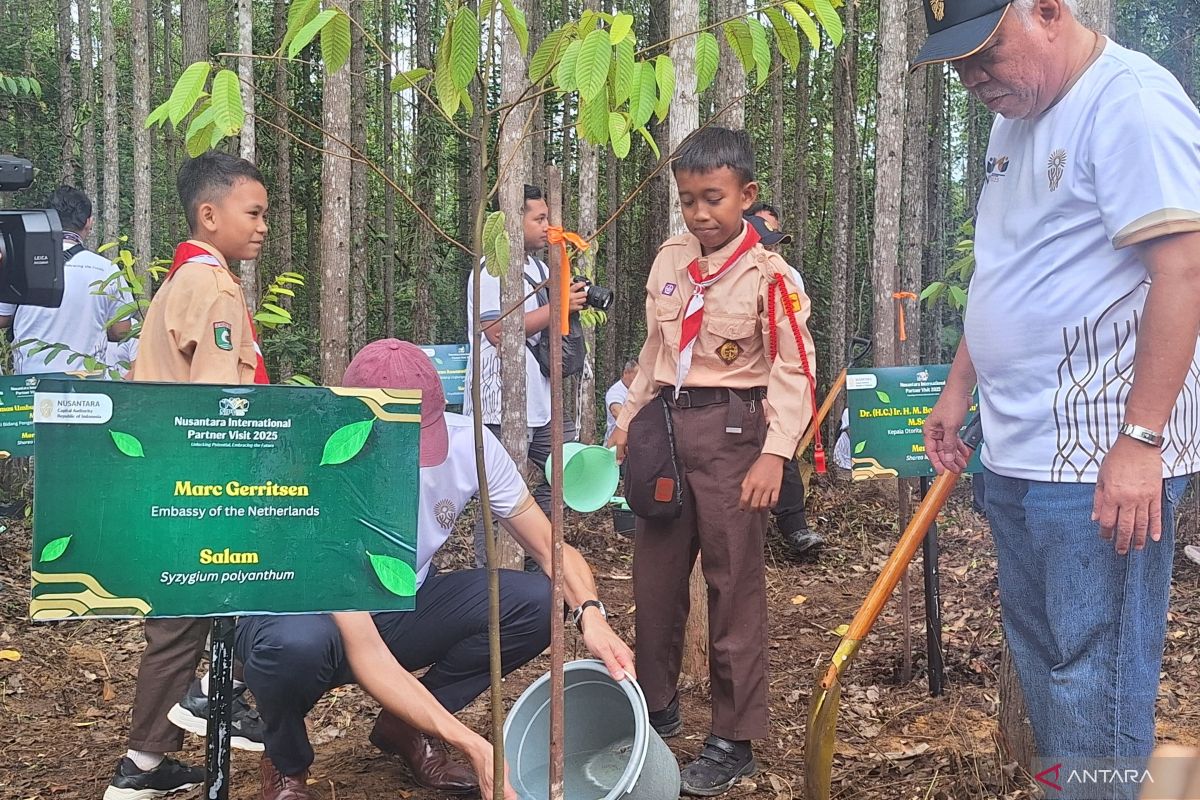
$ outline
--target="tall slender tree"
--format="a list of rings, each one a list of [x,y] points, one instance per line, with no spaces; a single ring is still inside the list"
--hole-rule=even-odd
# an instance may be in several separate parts
[[[580,141],[578,183],[580,188],[578,197],[579,207],[578,232],[586,239],[591,237],[596,231],[599,199],[599,154],[596,146],[586,141]],[[586,443],[593,443],[596,427],[595,378],[595,345],[596,329],[588,325],[584,330],[587,363],[579,381],[577,404],[579,414],[580,440]],[[598,0],[585,0],[584,8],[599,12],[600,6]]]
[[[856,16],[854,3],[848,3],[842,8],[845,39],[835,58],[831,98],[833,105],[833,182],[834,186],[831,296],[830,301],[830,355],[826,360],[827,380],[831,381],[834,373],[846,362],[849,334],[849,316],[850,280],[856,260],[855,211],[856,206],[855,177],[855,160],[857,153],[856,87],[857,57],[855,44]]]
[[[151,147],[152,131],[143,125],[150,109],[150,67],[149,36],[150,32],[148,0],[132,0],[131,6],[133,81],[133,123],[132,127],[134,143],[133,162],[133,252],[137,260],[138,273],[143,286],[148,285],[149,263],[151,256]]]
[[[792,159],[794,167],[792,191],[790,231],[793,237],[791,261],[803,274],[806,270],[805,250],[809,208],[808,154],[812,152],[811,139],[812,135],[811,114],[809,107],[810,53],[807,47],[802,46],[800,59],[795,73],[795,109],[794,120],[796,127],[797,158]],[[779,186],[779,199],[783,201],[783,187]]]
[[[927,245],[926,231],[928,183],[930,179],[929,160],[931,146],[927,84],[938,70],[926,68],[917,71],[907,77],[906,98],[907,109],[904,145],[902,186],[904,209],[902,220],[899,283],[900,290],[919,294],[924,286],[922,282],[924,258]],[[907,316],[907,341],[900,343],[899,364],[917,364],[920,360],[922,314],[919,304],[913,303]],[[908,55],[910,61],[924,37],[924,11],[920,6],[913,6],[907,11]]]
[[[325,70],[322,106],[322,127],[326,133],[324,137],[321,175],[322,195],[320,230],[320,258],[321,276],[319,306],[320,322],[321,378],[326,385],[338,385],[349,361],[349,302],[351,167],[348,143],[350,139],[350,71],[344,67],[336,71]]]
[[[720,54],[719,65],[714,85],[713,101],[716,124],[740,130],[745,124],[745,104],[746,80],[744,72],[731,47],[722,32],[718,31],[718,38]],[[745,11],[744,0],[712,0],[714,23],[742,15]],[[688,36],[687,45],[694,46],[695,39]]]
[[[366,237],[368,217],[367,208],[368,185],[365,158],[367,150],[367,113],[366,80],[364,73],[363,0],[349,0],[348,9],[351,20],[351,53],[350,57],[351,89],[350,142],[355,154],[351,167],[351,209],[350,220],[351,254],[350,319],[350,347],[352,354],[366,344],[368,337],[368,290],[370,267]]]
[[[247,57],[238,58],[237,70],[242,89],[242,97],[245,110],[245,119],[239,138],[239,156],[257,165],[256,107],[254,59]],[[238,52],[249,55],[254,51],[253,0],[237,0]],[[260,292],[258,266],[255,260],[250,259],[241,261],[240,274],[245,301],[252,313],[258,307]]]
[[[879,27],[892,33],[879,39],[878,98],[876,117],[875,167],[874,262],[872,276],[874,361],[877,366],[890,366],[896,363],[897,346],[896,299],[900,237],[901,184],[904,164],[904,104],[907,25],[903,0],[879,0]]]
[[[104,130],[103,138],[104,150],[104,165],[103,170],[104,186],[101,225],[102,237],[107,241],[114,241],[119,235],[120,220],[119,216],[121,189],[119,178],[119,134],[118,119],[119,107],[117,93],[117,51],[112,0],[99,0],[99,18],[101,29],[101,50]]]
[[[413,159],[411,174],[414,200],[419,207],[429,209],[434,208],[435,178],[438,122],[436,109],[425,92],[417,97],[415,132],[412,142]],[[434,232],[427,221],[419,215],[415,222],[415,242],[414,301],[411,313],[412,336],[418,341],[431,341],[434,333],[435,307],[431,282],[423,277],[433,272],[435,241]],[[433,69],[432,29],[437,23],[437,4],[431,0],[416,0],[413,32],[416,66]],[[472,166],[465,166],[467,176],[474,174]],[[470,234],[461,241],[469,241]]]
[[[61,149],[60,178],[62,183],[75,184],[77,171],[76,140],[75,136],[76,114],[75,81],[72,55],[74,36],[71,0],[58,0],[57,37],[59,77]]]
[[[395,299],[395,265],[396,201],[394,189],[384,183],[384,243],[381,254],[381,265],[383,296],[384,336],[390,338],[396,336]],[[393,74],[393,62],[389,59],[384,62],[383,87],[380,93],[382,104],[382,168],[388,180],[395,180],[394,158],[395,150],[393,127],[393,116],[395,109],[395,99],[390,87]],[[392,0],[380,0],[380,39],[383,50],[389,53],[393,51],[393,41]]]
[[[78,0],[80,59],[80,88],[81,110],[83,117],[81,151],[84,191],[95,205],[98,201],[98,189],[96,151],[94,50],[93,45],[92,0]],[[89,248],[96,246],[99,235],[94,226],[88,239]]]

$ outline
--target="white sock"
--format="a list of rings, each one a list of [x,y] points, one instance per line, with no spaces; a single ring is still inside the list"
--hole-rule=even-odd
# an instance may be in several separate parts
[[[209,674],[207,673],[201,677],[200,681],[202,693],[207,697],[209,693]],[[239,689],[245,686],[245,682],[234,679],[233,684],[234,690]]]
[[[164,760],[165,754],[129,749],[126,755],[141,771],[150,771],[158,767],[160,763]]]

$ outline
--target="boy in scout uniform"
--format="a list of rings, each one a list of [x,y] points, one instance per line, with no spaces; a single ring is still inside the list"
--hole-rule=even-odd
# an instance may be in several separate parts
[[[184,164],[176,182],[192,238],[177,247],[173,264],[148,309],[130,379],[142,381],[235,384],[268,383],[267,374],[238,278],[228,268],[229,259],[257,259],[266,233],[267,194],[261,174],[249,161],[211,151]],[[194,674],[204,649],[209,623],[203,619],[150,619],[145,622],[146,647],[139,668],[127,755],[119,761],[103,800],[148,800],[204,783],[204,771],[163,755],[181,749],[183,732],[176,725],[203,730],[207,723],[207,696]],[[232,743],[245,749],[262,751],[261,721],[240,695],[245,685],[236,683]]]
[[[814,345],[806,327],[810,301],[795,285],[788,263],[760,245],[756,231],[742,219],[757,197],[753,153],[746,132],[710,127],[698,131],[682,146],[673,168],[688,233],[668,239],[661,247],[646,284],[647,337],[639,357],[640,368],[612,434],[619,461],[628,456],[629,475],[638,475],[639,460],[654,460],[642,430],[657,419],[673,442],[678,486],[674,514],[648,520],[640,510],[635,541],[636,664],[655,728],[664,737],[681,730],[677,689],[688,604],[689,574],[699,552],[708,589],[712,728],[699,756],[682,770],[682,792],[703,797],[721,794],[757,770],[750,741],[768,736],[767,613],[763,548],[768,512],[777,502],[784,462],[791,458],[813,412]],[[673,479],[647,477],[655,500],[671,499]]]

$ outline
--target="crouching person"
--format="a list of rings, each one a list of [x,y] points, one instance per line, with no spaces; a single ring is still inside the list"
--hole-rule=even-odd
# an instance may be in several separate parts
[[[473,426],[467,417],[446,413],[441,383],[429,358],[416,345],[392,339],[372,342],[356,355],[344,375],[343,386],[421,390],[420,479],[416,567],[417,579],[416,610],[406,612],[243,617],[237,627],[237,653],[264,722],[265,752],[261,768],[263,800],[310,800],[305,778],[315,755],[306,735],[305,716],[327,690],[355,681],[383,706],[369,739],[375,746],[404,760],[418,785],[448,793],[481,792],[491,798],[492,746],[453,717],[489,686],[487,575],[483,569],[438,573],[430,568],[434,554],[447,542],[459,513],[478,492]],[[555,616],[546,575],[503,570],[500,574],[501,665],[505,675],[530,661],[547,647]],[[551,568],[551,524],[534,502],[514,463],[494,435],[485,429],[483,447],[493,512],[548,575]],[[633,653],[609,626],[589,567],[575,548],[564,546],[564,593],[589,652],[604,662],[615,680],[633,674]],[[467,756],[469,767],[450,758],[445,743]],[[419,680],[409,673],[429,667]]]

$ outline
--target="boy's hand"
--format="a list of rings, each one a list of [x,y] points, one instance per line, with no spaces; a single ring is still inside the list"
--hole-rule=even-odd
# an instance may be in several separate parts
[[[749,471],[742,483],[742,491],[738,507],[744,511],[754,512],[772,509],[777,503],[781,483],[784,460],[780,455],[762,453]]]
[[[616,460],[617,464],[622,464],[625,460],[628,435],[627,431],[617,427],[610,438],[609,442],[609,446],[615,448]]]

